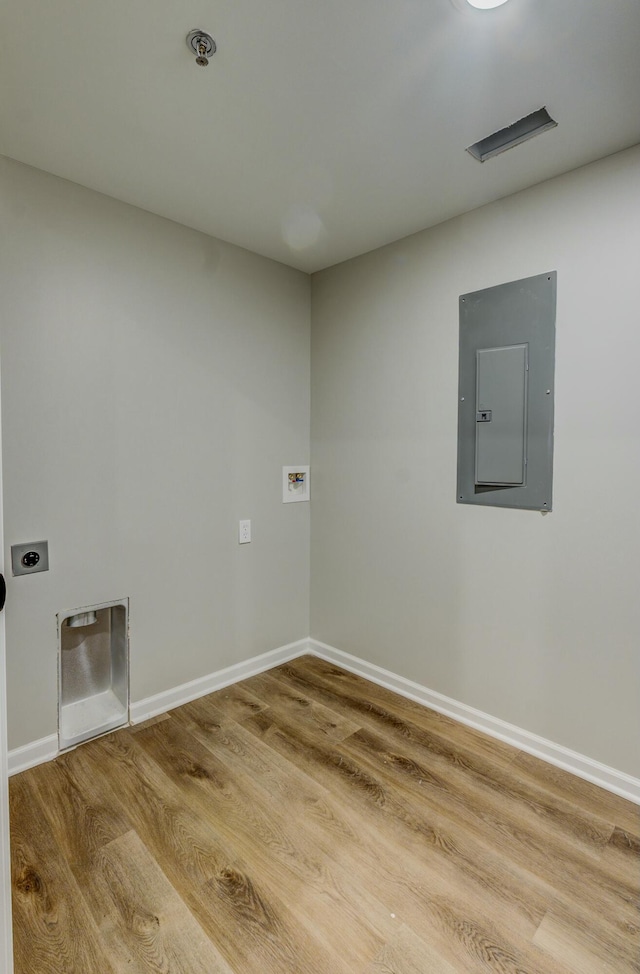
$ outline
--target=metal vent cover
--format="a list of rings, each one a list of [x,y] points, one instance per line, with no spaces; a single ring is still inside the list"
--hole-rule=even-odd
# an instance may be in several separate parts
[[[524,142],[545,131],[557,127],[557,123],[549,114],[546,107],[542,108],[520,119],[508,126],[467,147],[467,151],[476,159],[482,162]]]

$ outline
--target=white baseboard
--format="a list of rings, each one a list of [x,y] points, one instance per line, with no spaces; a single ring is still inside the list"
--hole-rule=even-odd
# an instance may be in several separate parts
[[[303,639],[233,665],[203,677],[130,704],[130,723],[136,724],[195,699],[269,669],[306,653],[308,649],[308,639]],[[8,758],[8,772],[10,776],[53,759],[59,754],[58,736],[54,734],[9,751]]]
[[[58,736],[54,734],[19,747],[9,751],[8,756],[8,772],[10,776],[51,760],[58,755]]]
[[[136,724],[215,691],[219,690],[252,676],[270,669],[304,654],[308,651],[308,639],[302,639],[228,667],[203,677],[131,704],[130,711],[131,724]]]
[[[509,723],[466,705],[371,663],[311,638],[308,642],[308,652],[386,688],[511,745],[635,803],[640,805],[640,780]]]
[[[308,653],[329,661],[364,678],[509,744],[635,803],[640,805],[640,780],[509,723],[434,691],[383,668],[314,639],[302,639],[131,704],[130,719],[133,725]],[[52,735],[10,751],[8,757],[9,776],[55,758],[58,753],[58,736]]]

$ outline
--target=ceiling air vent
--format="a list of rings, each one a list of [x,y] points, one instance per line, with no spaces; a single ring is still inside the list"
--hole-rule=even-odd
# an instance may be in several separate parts
[[[468,147],[467,151],[476,159],[482,162],[535,136],[549,129],[556,127],[558,123],[550,116],[545,106],[508,126],[492,134]]]

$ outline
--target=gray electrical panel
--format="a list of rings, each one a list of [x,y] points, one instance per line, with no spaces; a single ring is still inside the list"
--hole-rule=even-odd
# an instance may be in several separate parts
[[[459,302],[460,323],[457,502],[462,503],[550,511],[552,503],[553,419],[555,339],[556,272],[549,273],[463,295]]]

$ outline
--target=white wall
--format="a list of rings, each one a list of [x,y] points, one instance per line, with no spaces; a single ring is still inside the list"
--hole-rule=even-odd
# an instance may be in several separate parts
[[[638,775],[640,518],[634,495],[640,469],[636,388],[640,341],[635,290],[640,249],[640,149],[635,148],[314,276],[313,281],[313,533],[311,635],[626,772]],[[56,732],[56,611],[126,595],[131,598],[133,700],[153,694],[308,634],[309,505],[280,504],[280,466],[308,460],[309,282],[307,276],[9,160],[0,160],[0,321],[5,491],[5,554],[14,542],[50,539],[51,572],[8,581],[7,635],[10,747]],[[552,269],[558,270],[557,372],[554,512],[550,515],[455,505],[458,294]],[[254,542],[237,546],[237,519],[253,518]]]
[[[130,596],[132,700],[137,700],[308,635],[309,504],[281,504],[281,465],[309,462],[309,280],[306,275],[7,159],[0,161],[0,314],[6,558],[12,543],[48,538],[52,570],[39,575],[8,579],[7,632],[10,747],[56,732],[56,613],[67,608]],[[238,518],[253,520],[253,543],[237,546]]]
[[[312,521],[312,636],[632,775],[639,776],[640,688],[640,421],[639,409],[640,148],[634,148],[323,272],[312,279],[312,454],[314,475]],[[458,296],[462,293],[555,269],[558,273],[554,508],[553,514],[461,506],[455,503],[456,459]]]

